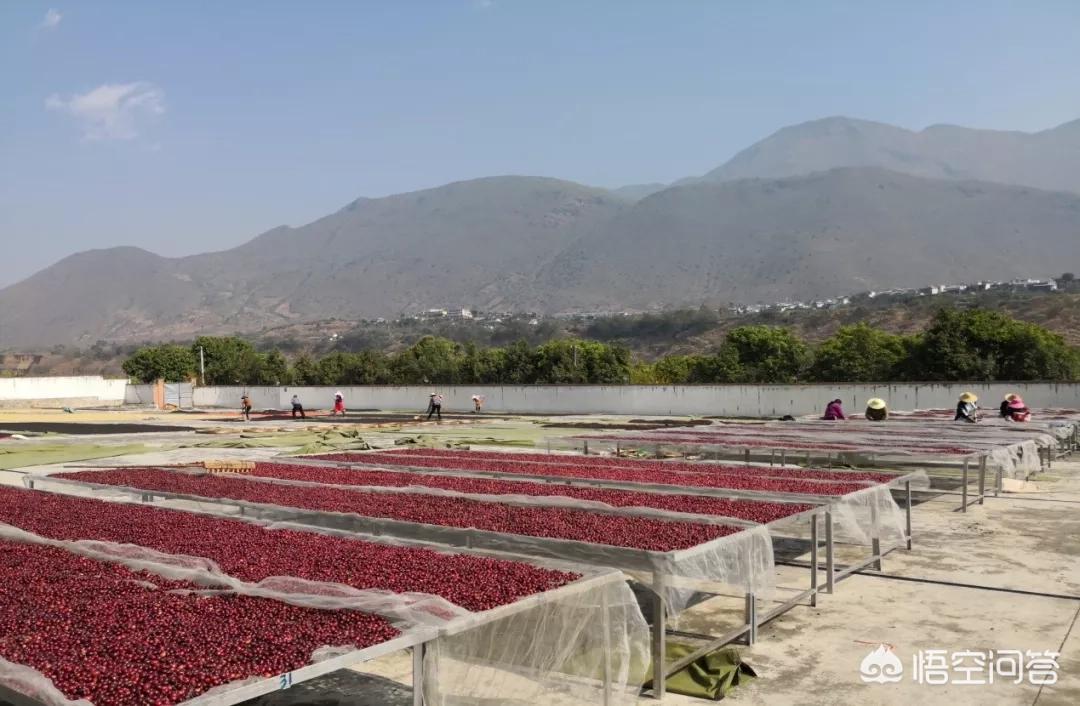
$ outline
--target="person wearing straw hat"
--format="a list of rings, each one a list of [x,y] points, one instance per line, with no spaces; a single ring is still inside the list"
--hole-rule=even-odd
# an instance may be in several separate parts
[[[1010,417],[1009,406],[1012,400],[1018,396],[1011,392],[1004,397],[999,409],[999,412],[1002,419],[1009,419]]]
[[[1016,394],[1011,394],[1007,400],[1007,404],[1005,408],[1007,412],[1006,420],[1016,422],[1028,422],[1031,417],[1031,413],[1021,397]]]
[[[337,391],[334,396],[334,402],[331,416],[335,416],[339,414],[344,417],[346,414],[346,409],[343,394],[339,391]]]
[[[427,413],[427,421],[430,421],[432,416],[436,414],[437,421],[441,422],[441,409],[443,400],[442,396],[435,392],[431,392],[429,396],[429,403]]]
[[[954,421],[968,423],[977,423],[978,419],[977,396],[973,393],[969,392],[965,392],[960,396],[956,411]]]
[[[870,421],[886,421],[888,418],[888,412],[886,403],[883,399],[877,398],[868,400],[865,412],[865,418]]]

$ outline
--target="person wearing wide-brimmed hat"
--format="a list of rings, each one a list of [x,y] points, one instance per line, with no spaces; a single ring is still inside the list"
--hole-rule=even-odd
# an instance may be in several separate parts
[[[973,393],[969,392],[965,392],[960,396],[956,411],[956,415],[954,421],[969,423],[978,423],[978,417],[977,396]]]
[[[1031,417],[1031,413],[1021,397],[1016,394],[1010,394],[1006,400],[1006,404],[1004,408],[1007,413],[1004,415],[1007,420],[1015,422],[1025,422],[1029,421]]]
[[[1010,393],[1004,397],[999,409],[1000,416],[1004,419],[1009,419],[1010,415],[1009,406],[1013,399],[1018,396],[1014,393]]]
[[[870,421],[884,421],[888,419],[888,412],[886,403],[883,399],[877,398],[868,399],[865,415],[866,419]]]
[[[429,403],[427,413],[427,419],[429,422],[434,414],[439,422],[441,422],[441,410],[443,398],[442,396],[435,392],[431,392],[429,396]]]

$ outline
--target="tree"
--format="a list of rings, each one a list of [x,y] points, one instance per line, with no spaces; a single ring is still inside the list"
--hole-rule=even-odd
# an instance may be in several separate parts
[[[908,352],[905,337],[880,331],[864,323],[842,327],[833,336],[822,343],[817,350],[809,373],[813,380],[824,382],[879,382],[897,379],[898,373]]]
[[[672,355],[659,359],[653,366],[655,382],[659,384],[683,384],[689,382],[693,372],[698,363],[696,356],[688,356]]]
[[[518,340],[503,349],[501,369],[498,376],[499,381],[505,384],[533,384],[537,381],[536,360],[535,352],[525,340]]]
[[[288,362],[280,351],[275,349],[260,357],[261,367],[258,384],[277,386],[291,384],[292,380]]]
[[[460,381],[460,369],[463,359],[461,346],[447,339],[430,336],[424,336],[412,346],[396,356],[390,366],[395,381],[399,384],[454,384]]]
[[[264,363],[263,359],[249,342],[235,337],[212,337],[205,336],[197,338],[191,349],[192,355],[198,358],[200,348],[204,349],[205,361],[205,385],[245,385],[262,384]]]
[[[159,346],[141,348],[124,361],[122,368],[127,375],[144,383],[151,383],[159,379],[174,381],[189,380],[196,370],[196,360],[190,349],[176,345],[163,345]]]
[[[507,360],[507,355],[505,350],[497,348],[482,348],[473,343],[467,343],[464,347],[464,355],[461,363],[460,378],[461,383],[484,384],[496,384],[502,382]]]
[[[297,357],[292,366],[290,374],[293,384],[298,385],[317,385],[322,384],[317,366],[308,355],[304,354]]]
[[[630,379],[630,353],[625,347],[575,339],[561,339],[544,343],[535,350],[535,359],[536,382],[543,384],[590,384],[623,383]]]
[[[934,380],[1074,380],[1080,377],[1080,364],[1077,350],[1068,346],[1061,337],[1040,326],[1018,321],[1002,313],[977,309],[965,311],[942,309],[937,314],[914,348],[909,364],[908,376],[915,379]]]
[[[1080,379],[1080,351],[1067,345],[1061,336],[1032,323],[1014,322],[1002,346],[998,363],[998,377],[1003,380],[1035,380],[1068,381]]]
[[[728,333],[714,361],[716,382],[777,383],[795,383],[810,359],[806,345],[785,328],[759,325],[736,327]]]

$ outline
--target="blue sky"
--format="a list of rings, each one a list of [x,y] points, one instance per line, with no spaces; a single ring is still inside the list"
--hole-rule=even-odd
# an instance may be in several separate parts
[[[455,0],[124,2],[6,0],[0,7],[0,283],[10,283],[77,250],[126,244],[173,256],[231,247],[279,224],[299,225],[335,210],[358,196],[378,196],[492,174],[550,175],[600,186],[672,180],[712,169],[746,146],[785,125],[830,115],[847,115],[917,128],[936,123],[1033,131],[1080,117],[1080,3],[1070,0],[1031,2],[802,2],[675,0]]]

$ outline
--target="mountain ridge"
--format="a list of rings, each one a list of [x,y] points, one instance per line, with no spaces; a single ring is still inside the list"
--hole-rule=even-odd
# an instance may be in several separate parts
[[[361,197],[306,225],[275,227],[234,248],[182,257],[165,257],[132,245],[77,253],[0,291],[0,345],[178,338],[201,332],[249,332],[298,321],[399,315],[441,306],[543,312],[644,309],[691,304],[815,298],[880,286],[920,285],[955,279],[1044,275],[1075,267],[1080,230],[1080,119],[1035,133],[979,130],[936,124],[917,132],[881,123],[835,116],[780,129],[705,175],[668,185],[642,184],[607,190],[549,177],[510,175],[478,178],[381,198]]]

